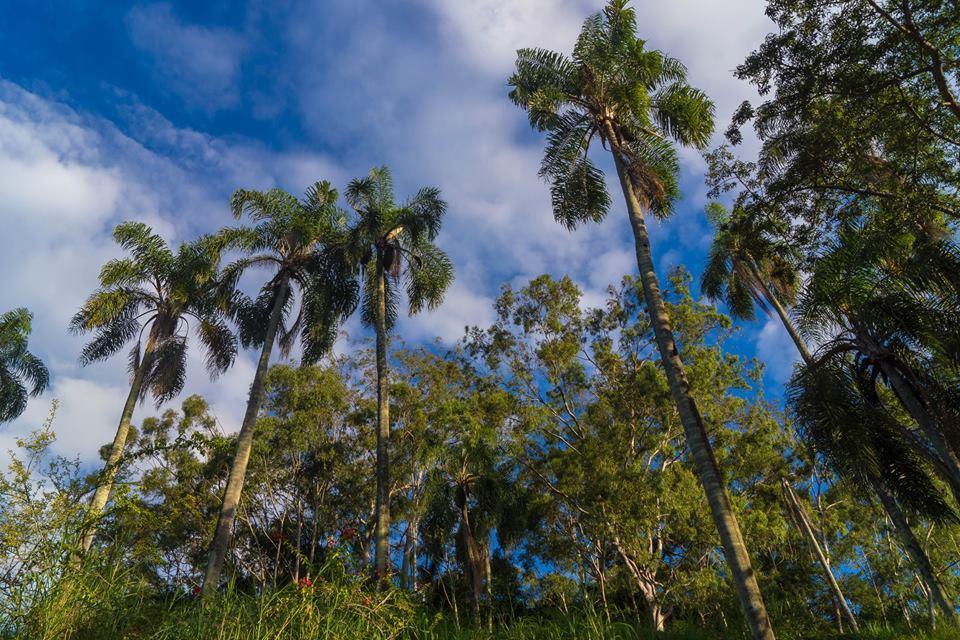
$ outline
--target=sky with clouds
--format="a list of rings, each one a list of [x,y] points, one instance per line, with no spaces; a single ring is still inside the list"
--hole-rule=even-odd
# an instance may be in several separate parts
[[[143,220],[174,244],[229,223],[228,198],[233,189],[281,187],[297,194],[319,178],[340,186],[378,164],[391,166],[401,198],[424,185],[439,186],[450,208],[439,242],[456,262],[456,281],[441,309],[402,321],[399,328],[408,341],[457,341],[466,325],[484,325],[492,319],[492,302],[503,282],[519,285],[542,273],[569,274],[585,289],[587,302],[599,302],[607,285],[636,270],[629,229],[618,193],[606,222],[569,233],[552,220],[547,186],[536,178],[543,140],[529,128],[525,115],[505,98],[516,48],[535,45],[568,52],[585,17],[602,7],[600,0],[358,0],[118,3],[101,0],[62,0],[46,3],[2,3],[0,18],[0,311],[26,305],[36,316],[31,348],[49,364],[53,386],[15,422],[0,428],[0,452],[43,421],[53,397],[59,400],[57,453],[94,461],[98,447],[112,437],[127,387],[124,356],[82,369],[76,362],[82,339],[66,333],[68,320],[95,286],[100,264],[118,254],[109,233],[120,220]],[[687,63],[692,81],[715,100],[720,132],[741,100],[757,98],[752,88],[732,77],[732,70],[771,28],[760,0],[636,0],[640,35],[653,47],[663,49]],[[683,198],[670,222],[653,225],[652,239],[661,275],[678,263],[699,274],[710,239],[704,208],[703,162],[696,153],[683,153]],[[208,397],[225,431],[238,430],[255,355],[244,353],[232,370],[213,383],[204,376],[200,352],[193,352],[186,391]],[[789,375],[794,350],[775,321],[761,321],[744,327],[734,344],[743,353],[766,361],[770,389],[775,391]],[[363,329],[354,321],[347,328],[352,336],[363,337]],[[138,410],[142,417],[154,411],[149,403]]]

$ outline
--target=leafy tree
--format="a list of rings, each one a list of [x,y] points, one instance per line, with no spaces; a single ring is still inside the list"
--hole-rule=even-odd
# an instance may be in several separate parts
[[[267,192],[238,189],[231,197],[231,209],[235,218],[250,217],[255,226],[228,228],[219,232],[215,239],[224,249],[240,250],[244,255],[224,269],[220,294],[232,293],[231,305],[244,347],[260,347],[260,353],[224,494],[203,583],[204,592],[208,594],[216,590],[233,531],[233,525],[245,479],[258,414],[263,400],[265,380],[274,343],[279,343],[283,355],[288,355],[299,333],[303,348],[303,362],[313,362],[332,347],[340,320],[347,315],[349,302],[357,293],[349,281],[338,280],[336,266],[324,258],[324,250],[343,224],[343,217],[336,205],[337,193],[327,181],[312,184],[301,200],[277,188]],[[264,267],[273,271],[255,300],[235,290],[238,279],[251,267]],[[302,291],[336,282],[341,286],[327,288],[316,295],[322,296],[323,304],[302,304],[296,316],[290,319],[298,288]]]
[[[89,522],[80,539],[81,552],[86,552],[92,544],[97,522],[107,502],[124,450],[136,404],[151,392],[158,406],[179,394],[185,382],[188,329],[192,320],[197,336],[207,352],[206,367],[213,378],[230,367],[236,355],[235,338],[225,322],[214,293],[219,255],[217,248],[206,239],[184,244],[174,253],[162,238],[141,222],[124,222],[114,229],[114,239],[132,255],[107,262],[100,271],[100,288],[90,296],[71,321],[71,330],[77,333],[95,332],[95,338],[82,349],[80,360],[82,366],[107,359],[134,340],[129,356],[131,385],[105,465],[97,478],[89,509]]]
[[[389,451],[390,425],[387,351],[390,333],[395,324],[401,295],[399,289],[405,280],[409,314],[413,315],[425,308],[432,309],[440,305],[453,277],[453,266],[446,254],[434,244],[447,207],[436,188],[422,187],[411,199],[399,205],[395,200],[392,178],[388,167],[373,168],[366,177],[351,180],[345,193],[346,200],[356,213],[356,219],[335,248],[336,263],[350,265],[355,271],[354,291],[363,291],[353,302],[360,305],[363,324],[374,328],[376,337],[377,413],[376,481],[377,485],[377,520],[375,558],[375,576],[383,581],[389,573],[390,491]]]
[[[41,360],[26,349],[31,331],[32,314],[26,308],[18,308],[0,315],[0,422],[12,421],[25,410],[28,396],[36,396],[43,392],[49,384],[49,373]]]
[[[751,633],[756,638],[773,638],[773,632],[744,542],[684,369],[654,269],[644,214],[667,217],[678,192],[676,151],[671,140],[687,146],[704,147],[713,133],[713,105],[703,93],[686,83],[684,65],[658,51],[647,51],[635,34],[635,16],[625,0],[612,0],[605,9],[587,20],[574,47],[573,58],[541,49],[520,49],[515,73],[510,80],[512,100],[528,111],[532,127],[549,134],[540,174],[550,181],[555,218],[569,228],[603,218],[610,203],[602,173],[588,157],[590,143],[596,136],[611,150],[635,237],[639,273],[658,346],[689,447],[713,515]]]

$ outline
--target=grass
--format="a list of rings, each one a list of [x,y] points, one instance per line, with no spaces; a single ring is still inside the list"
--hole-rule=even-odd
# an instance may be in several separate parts
[[[319,580],[307,589],[291,585],[262,597],[232,589],[206,602],[182,593],[158,595],[153,586],[124,572],[109,568],[105,571],[77,571],[36,598],[29,608],[0,623],[0,640],[221,640],[570,640],[746,640],[742,632],[723,634],[675,625],[668,633],[656,635],[636,623],[606,620],[601,614],[581,611],[563,615],[560,611],[515,616],[494,624],[493,630],[462,625],[451,615],[426,608],[405,592],[394,590],[378,594],[370,592],[357,580]],[[956,630],[942,629],[935,632],[868,629],[856,637],[865,640],[952,640],[958,636]],[[852,640],[855,636],[819,635],[793,635],[781,630],[779,640]]]

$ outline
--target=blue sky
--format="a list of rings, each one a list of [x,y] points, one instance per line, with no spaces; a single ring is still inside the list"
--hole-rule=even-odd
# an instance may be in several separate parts
[[[584,18],[603,4],[598,0],[371,0],[121,3],[89,0],[0,4],[0,274],[0,310],[27,305],[37,316],[32,348],[50,364],[53,387],[16,422],[0,431],[0,452],[10,447],[14,437],[40,425],[54,397],[62,403],[56,423],[58,452],[91,461],[100,445],[112,436],[127,385],[123,358],[81,369],[75,362],[82,340],[66,334],[67,321],[95,285],[99,265],[117,253],[108,233],[125,218],[146,221],[173,243],[229,223],[227,200],[233,189],[281,187],[298,194],[318,178],[341,186],[378,163],[391,166],[401,198],[424,185],[439,186],[450,205],[440,243],[454,258],[458,277],[445,305],[434,312],[401,321],[400,329],[409,341],[457,340],[466,326],[490,322],[492,301],[503,282],[519,285],[542,273],[569,274],[583,287],[587,303],[600,303],[605,287],[637,269],[620,196],[605,223],[569,233],[552,220],[547,187],[536,176],[543,143],[506,97],[506,84],[518,46],[543,46],[568,52]],[[759,0],[637,0],[640,35],[688,64],[691,80],[716,100],[721,132],[739,101],[756,98],[752,88],[732,78],[731,71],[771,28]],[[653,225],[652,238],[661,274],[680,262],[698,275],[710,237],[704,214],[703,162],[695,152],[683,153],[683,197],[671,222]],[[254,357],[247,352],[229,373],[213,384],[203,376],[200,352],[193,353],[186,392],[208,396],[225,431],[238,429]],[[789,374],[793,351],[776,321],[745,326],[736,348],[767,361],[770,391],[776,391]],[[353,337],[364,335],[356,321],[346,328]]]

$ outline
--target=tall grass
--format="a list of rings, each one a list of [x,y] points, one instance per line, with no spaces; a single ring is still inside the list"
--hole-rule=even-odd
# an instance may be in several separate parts
[[[157,586],[130,572],[108,564],[98,568],[73,568],[18,620],[0,626],[0,640],[224,640],[526,640],[746,640],[742,631],[721,634],[675,625],[667,634],[655,634],[634,621],[609,621],[598,612],[583,611],[564,614],[558,611],[515,615],[494,623],[493,628],[466,626],[452,616],[428,608],[404,591],[392,590],[381,593],[372,592],[356,579],[319,578],[310,586],[289,585],[271,593],[256,595],[232,588],[204,602],[185,592],[157,592]],[[957,631],[944,628],[936,632],[869,629],[857,637],[867,640],[955,640]],[[825,640],[848,636],[779,633],[781,640]]]

